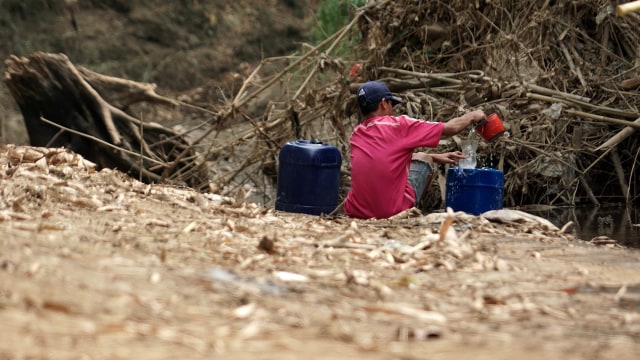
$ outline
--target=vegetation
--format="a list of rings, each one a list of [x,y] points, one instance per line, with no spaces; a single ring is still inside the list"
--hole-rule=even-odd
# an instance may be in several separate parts
[[[354,9],[364,6],[366,4],[366,0],[325,0],[319,7],[317,14],[317,24],[313,30],[313,34],[315,42],[319,42],[336,32],[348,23],[353,17]]]

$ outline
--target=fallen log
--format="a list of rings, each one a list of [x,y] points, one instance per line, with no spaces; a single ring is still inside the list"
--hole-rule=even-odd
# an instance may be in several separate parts
[[[158,182],[190,186],[202,190],[208,190],[208,170],[195,151],[183,136],[157,123],[143,122],[108,102],[103,95],[118,89],[119,94],[111,95],[124,107],[138,101],[149,101],[173,104],[172,100],[160,96],[153,91],[155,86],[151,84],[143,84],[105,76],[76,68],[65,55],[37,52],[26,58],[11,56],[5,61],[6,69],[4,79],[23,116],[31,145],[43,147],[64,147],[82,155],[102,168],[114,168],[146,182]],[[177,159],[177,155],[185,152],[189,155]]]

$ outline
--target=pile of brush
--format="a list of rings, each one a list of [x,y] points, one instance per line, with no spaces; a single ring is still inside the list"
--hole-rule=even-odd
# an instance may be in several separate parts
[[[353,21],[321,44],[300,55],[282,72],[255,85],[258,93],[276,83],[282,85],[282,101],[273,101],[254,128],[254,145],[251,158],[266,174],[274,174],[280,144],[298,138],[316,138],[340,147],[345,159],[349,158],[348,139],[352,128],[360,120],[354,95],[359,83],[372,79],[381,80],[406,101],[395,111],[431,121],[444,121],[475,108],[501,112],[510,137],[494,143],[483,143],[479,150],[479,165],[502,169],[505,174],[505,206],[541,203],[557,205],[610,202],[633,202],[639,199],[640,191],[635,164],[640,153],[640,144],[633,134],[640,126],[640,35],[640,13],[616,14],[617,3],[605,0],[561,2],[547,0],[505,1],[442,1],[400,0],[396,1],[379,1],[354,11]],[[458,150],[465,133],[442,143],[437,151]],[[343,169],[345,190],[349,185],[349,164],[346,160]],[[233,174],[242,174],[240,167]]]

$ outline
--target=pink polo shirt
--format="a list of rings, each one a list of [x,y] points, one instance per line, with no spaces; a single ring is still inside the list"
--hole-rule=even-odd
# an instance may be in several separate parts
[[[351,187],[344,205],[344,210],[347,215],[358,218],[387,218],[415,205],[415,191],[407,181],[412,154],[415,149],[421,147],[437,147],[442,136],[444,123],[436,122],[429,122],[408,117],[404,115],[399,117],[391,116],[378,116],[368,119],[356,126],[350,138],[351,162]]]

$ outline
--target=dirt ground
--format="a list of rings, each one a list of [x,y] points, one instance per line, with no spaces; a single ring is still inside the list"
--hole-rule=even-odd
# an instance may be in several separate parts
[[[0,147],[0,329],[0,359],[206,359],[295,359],[304,358],[397,359],[568,359],[635,359],[640,349],[640,251],[609,244],[598,246],[539,222],[442,212],[424,215],[408,213],[391,220],[357,220],[286,213],[232,199],[175,188],[141,183],[112,170],[96,171],[90,162],[65,150],[4,145]]]
[[[640,252],[603,240],[596,245],[539,222],[454,213],[408,214],[391,220],[366,221],[278,212],[246,201],[247,194],[229,198],[172,187],[144,184],[113,170],[96,171],[91,163],[65,150],[0,144],[0,359],[296,359],[303,358],[396,359],[636,359],[640,349]],[[192,2],[195,6],[180,10],[180,2],[132,1],[80,2],[75,30],[62,1],[3,1],[5,12],[0,13],[1,54],[5,57],[13,53],[23,56],[37,50],[65,53],[75,62],[102,73],[158,83],[167,93],[209,80],[211,89],[246,66],[259,62],[261,57],[291,52],[303,40],[306,27],[301,17],[315,1],[254,2],[263,7],[247,6],[250,1]],[[0,143],[27,144],[20,115],[3,85],[0,89]],[[215,102],[209,93],[203,101]]]

